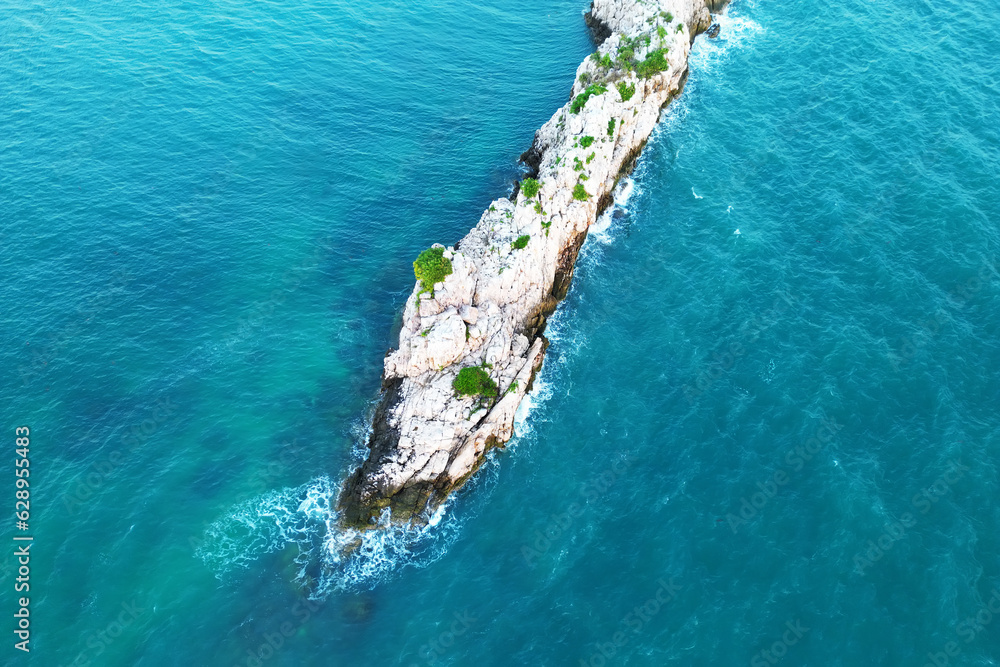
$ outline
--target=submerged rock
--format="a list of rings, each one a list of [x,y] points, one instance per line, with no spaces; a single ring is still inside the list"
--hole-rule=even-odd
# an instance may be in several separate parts
[[[548,343],[542,334],[548,317],[568,291],[577,254],[597,216],[612,203],[612,193],[619,179],[630,171],[664,108],[680,91],[687,76],[687,60],[692,39],[711,25],[710,11],[725,3],[702,0],[595,0],[586,19],[600,41],[598,51],[579,65],[569,101],[537,131],[531,148],[522,156],[537,184],[525,180],[511,198],[494,200],[476,226],[446,256],[452,271],[432,287],[417,281],[404,309],[398,347],[385,358],[382,397],[374,416],[367,460],[345,481],[339,500],[340,518],[345,526],[372,528],[387,509],[392,522],[425,522],[442,501],[474,473],[489,450],[512,437],[514,414],[540,366]],[[489,378],[473,393],[456,381],[461,369],[478,366]]]

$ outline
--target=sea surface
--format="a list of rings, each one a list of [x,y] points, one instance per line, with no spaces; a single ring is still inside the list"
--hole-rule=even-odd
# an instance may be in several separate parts
[[[8,448],[17,425],[31,427],[31,516],[28,534],[3,521],[0,538],[31,534],[31,654],[13,650],[13,546],[0,564],[1,665],[219,666],[802,665],[996,665],[1000,659],[1000,154],[1000,7],[994,2],[736,0],[721,19],[720,38],[698,40],[685,93],[666,111],[635,172],[584,246],[572,290],[545,332],[553,344],[509,444],[422,529],[369,535],[353,558],[341,558],[330,511],[340,482],[361,456],[385,352],[394,345],[416,255],[433,242],[455,243],[522,173],[516,159],[568,94],[576,66],[594,48],[582,19],[587,0],[490,0],[104,3],[0,2],[0,414]],[[7,452],[2,485],[13,507],[14,453]]]

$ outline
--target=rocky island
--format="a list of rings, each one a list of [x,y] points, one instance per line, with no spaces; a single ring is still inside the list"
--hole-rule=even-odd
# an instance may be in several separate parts
[[[600,46],[578,68],[569,101],[537,131],[531,148],[520,157],[530,171],[510,197],[494,200],[476,226],[452,248],[434,244],[413,263],[417,282],[405,305],[398,347],[385,358],[381,400],[374,414],[367,460],[346,479],[337,504],[344,527],[368,529],[387,523],[426,522],[431,512],[473,475],[490,449],[504,444],[512,435],[515,412],[541,365],[548,344],[543,334],[547,320],[569,288],[576,258],[591,225],[612,202],[615,185],[631,170],[666,105],[681,91],[688,72],[687,61],[693,39],[712,25],[711,12],[721,10],[727,0],[595,0],[585,18]]]

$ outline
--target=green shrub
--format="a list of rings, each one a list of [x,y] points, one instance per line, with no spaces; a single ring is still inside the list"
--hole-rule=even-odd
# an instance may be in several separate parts
[[[522,181],[521,190],[528,199],[534,198],[538,193],[540,189],[540,182],[533,178],[526,178]]]
[[[589,200],[589,196],[584,187],[582,183],[577,183],[574,188],[572,192],[573,200],[584,201]]]
[[[582,162],[578,157],[574,157],[574,170],[578,171],[582,171],[584,168],[584,166]]]
[[[511,384],[508,388],[508,390],[504,393],[512,393],[517,391],[519,387],[519,382],[516,380],[511,383]]]
[[[611,69],[613,64],[611,58],[609,54],[605,54],[598,60],[598,64],[602,67],[606,69]]]
[[[677,32],[683,32],[684,28],[684,24],[683,23],[679,23],[677,27]]]
[[[496,397],[498,389],[496,383],[489,376],[483,367],[474,366],[462,368],[452,383],[456,395],[461,396],[484,397]]]
[[[451,260],[443,257],[444,248],[438,247],[424,250],[413,263],[415,276],[421,283],[420,293],[430,292],[433,298],[433,288],[435,284],[442,281],[453,272]]]
[[[667,23],[672,22],[673,18],[672,14],[668,12],[664,12],[662,11],[661,10],[660,15]]]
[[[669,68],[669,64],[666,59],[668,48],[663,48],[652,51],[648,54],[645,60],[638,64],[636,70],[638,75],[643,78],[647,78],[655,74],[663,71]]]
[[[583,136],[580,140],[580,146],[586,148],[593,144],[594,140],[594,137],[587,135],[589,136]]]
[[[630,48],[623,48],[618,51],[618,58],[619,62],[628,62],[634,60],[635,54],[634,49]]]
[[[517,250],[524,249],[527,245],[530,239],[530,235],[520,235],[511,245],[512,248]]]
[[[667,33],[666,29],[661,25],[657,25],[657,33],[660,38],[660,39],[664,39],[666,37]]]
[[[622,82],[617,85],[617,88],[623,102],[627,102],[632,98],[634,94],[636,89],[635,84],[628,85],[624,82]]]
[[[607,89],[605,86],[597,84],[591,84],[572,101],[570,111],[575,114],[582,110],[591,96],[603,94]]]
[[[585,85],[589,82],[591,78],[591,74],[588,72],[582,72],[578,78],[581,84]]]
[[[543,210],[540,202],[536,201],[534,208],[535,212],[539,214],[544,214],[544,210]]]
[[[614,131],[616,120],[613,116],[609,121],[607,131],[609,137],[614,137]]]

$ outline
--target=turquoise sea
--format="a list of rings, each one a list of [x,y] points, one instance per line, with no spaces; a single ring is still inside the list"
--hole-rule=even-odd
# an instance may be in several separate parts
[[[386,352],[413,280],[410,262],[429,243],[457,241],[521,173],[517,157],[568,94],[576,66],[594,47],[582,20],[588,1],[258,2],[94,3],[0,2],[0,369],[0,414],[10,450],[17,425],[31,427],[31,653],[14,650],[14,518],[4,523],[0,613],[6,617],[0,665],[216,666],[803,665],[996,665],[1000,659],[1000,45],[996,2],[736,0],[722,19],[719,39],[698,38],[684,95],[670,107],[620,197],[586,242],[572,290],[546,332],[553,344],[511,441],[424,531],[371,535],[356,558],[338,561],[328,520],[339,482],[359,459]],[[2,484],[14,509],[14,454]]]

